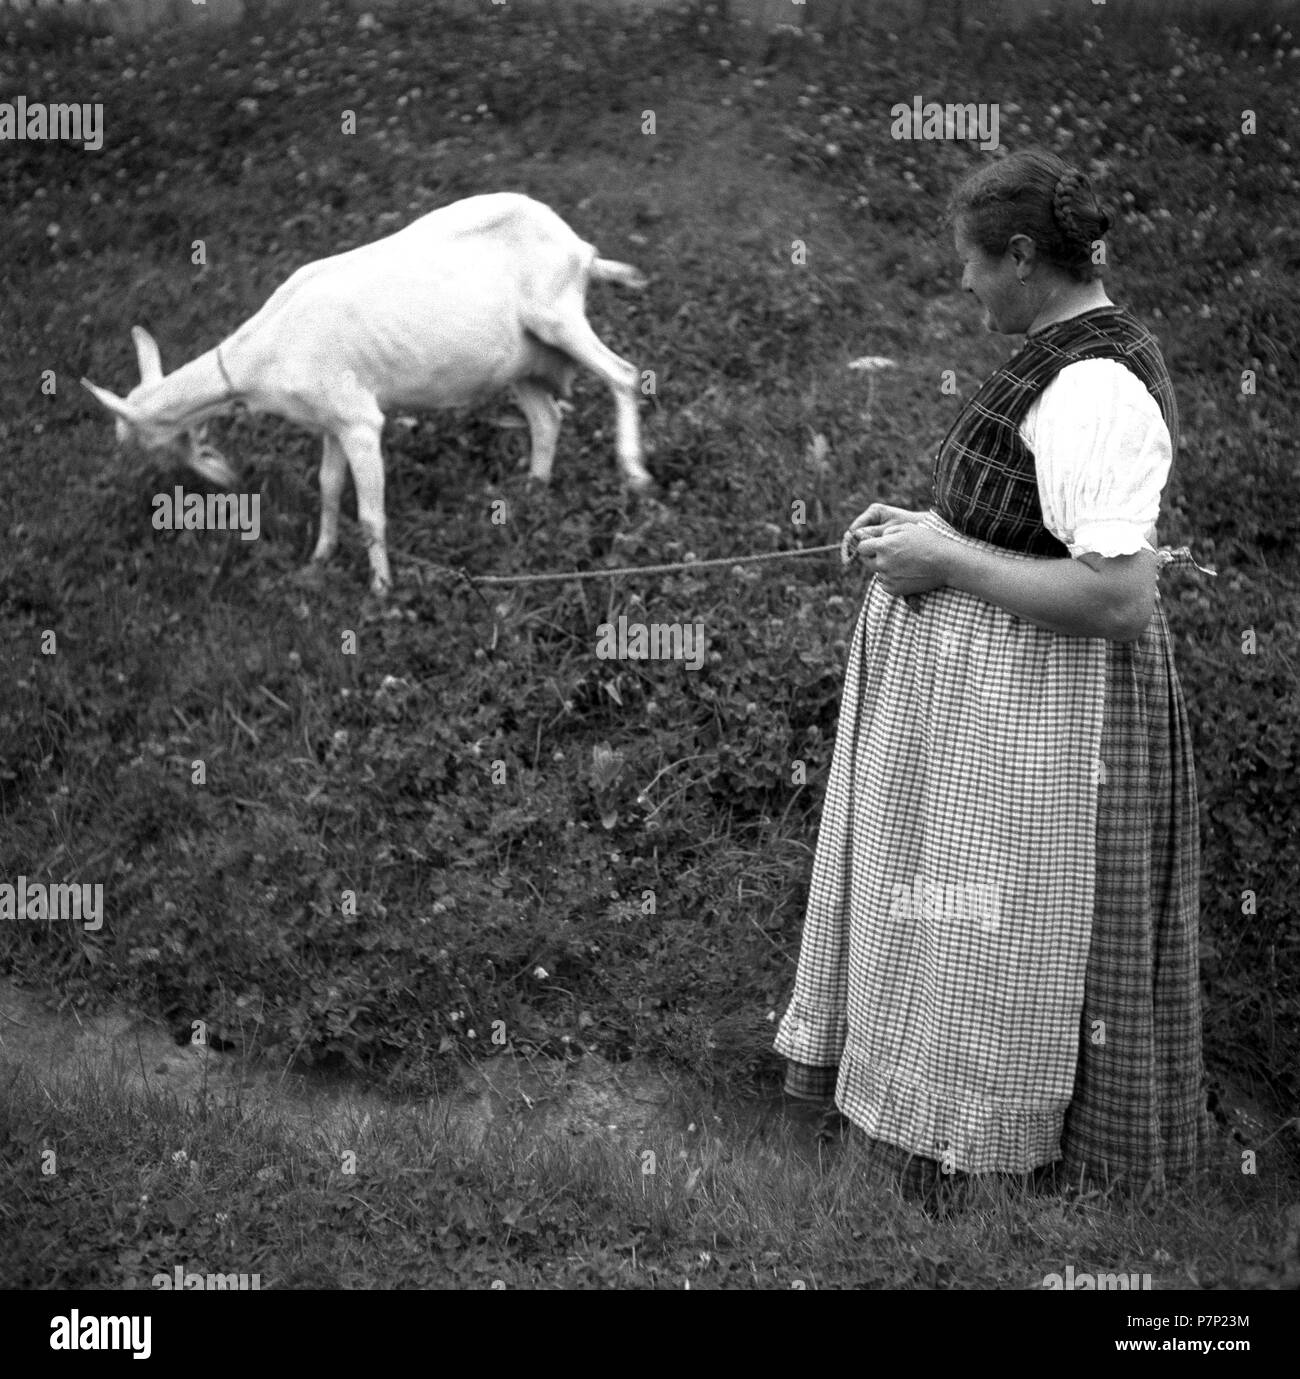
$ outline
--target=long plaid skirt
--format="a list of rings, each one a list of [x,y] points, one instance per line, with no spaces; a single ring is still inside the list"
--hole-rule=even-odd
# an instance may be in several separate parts
[[[1159,1181],[1193,1168],[1205,1129],[1197,962],[1198,834],[1190,736],[1160,605],[1135,644],[1058,636],[959,591],[945,588],[908,601],[890,596],[873,580],[855,633],[815,861],[795,991],[775,1044],[791,1062],[792,1091],[835,1075],[835,1099],[847,1118],[896,1156],[937,1163],[946,1172],[1024,1172],[1055,1161],[1069,1179]],[[925,519],[954,539],[983,548],[930,513]]]

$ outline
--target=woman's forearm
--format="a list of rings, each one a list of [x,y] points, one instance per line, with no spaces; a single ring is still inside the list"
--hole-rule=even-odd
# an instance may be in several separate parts
[[[1103,560],[1099,558],[1026,560],[1001,557],[990,552],[959,544],[951,555],[949,585],[996,605],[1036,625],[1062,635],[1124,641],[1138,638],[1149,622],[1154,601],[1155,559],[1151,551]]]

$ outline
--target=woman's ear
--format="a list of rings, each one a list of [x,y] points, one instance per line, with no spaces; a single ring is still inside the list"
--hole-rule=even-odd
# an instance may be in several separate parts
[[[1036,247],[1032,238],[1023,234],[1016,234],[1009,240],[1007,252],[1011,254],[1017,270],[1032,267],[1036,256]]]

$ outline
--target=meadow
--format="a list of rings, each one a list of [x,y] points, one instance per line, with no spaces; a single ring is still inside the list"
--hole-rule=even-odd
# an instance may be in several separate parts
[[[104,147],[15,141],[0,146],[4,344],[0,357],[0,878],[103,884],[104,928],[26,920],[0,926],[0,971],[81,1012],[115,1001],[271,1065],[328,1067],[407,1103],[456,1087],[464,1065],[505,1057],[563,1070],[582,1058],[659,1067],[679,1091],[656,1141],[578,1150],[507,1133],[491,1153],[445,1134],[418,1108],[356,1134],[364,1176],[341,1179],[333,1141],[295,1139],[266,1111],[151,1104],[145,1119],[93,1079],[53,1102],[26,1076],[0,1088],[0,1208],[15,1244],[0,1263],[4,1285],[122,1287],[156,1257],[236,1260],[277,1285],[589,1285],[1025,1287],[1066,1259],[1153,1271],[1159,1286],[1274,1286],[1295,1281],[1300,984],[1295,389],[1300,327],[1300,230],[1283,209],[1300,192],[1300,42],[1266,4],[1169,10],[1065,5],[1008,29],[968,14],[958,38],[931,6],[882,5],[857,23],[757,31],[716,5],[600,13],[564,5],[387,8],[285,7],[225,31],[106,39],[55,23],[4,28],[3,90],[104,105]],[[933,452],[964,399],[1007,350],[963,297],[942,206],[955,179],[986,154],[967,141],[892,139],[890,108],[914,100],[998,103],[1003,146],[1047,145],[1087,169],[1116,211],[1111,290],[1159,334],[1180,396],[1184,441],[1162,509],[1161,537],[1220,573],[1163,576],[1201,781],[1205,1049],[1216,1105],[1246,1094],[1269,1118],[1257,1144],[1230,1139],[1202,1183],[1162,1201],[1039,1203],[1011,1194],[938,1224],[863,1184],[846,1149],[818,1154],[778,1115],[753,1124],[780,1084],[772,1021],[788,996],[861,574],[819,554],[870,501],[925,506]],[[602,251],[648,274],[644,293],[594,287],[588,313],[602,339],[654,376],[641,406],[654,494],[620,488],[606,391],[580,379],[549,489],[531,488],[519,468],[527,437],[507,405],[390,421],[385,433],[394,593],[374,602],[355,528],[321,582],[299,577],[316,534],[318,441],[270,417],[225,422],[220,441],[261,503],[261,536],[153,529],[152,498],[198,477],[113,444],[112,425],[77,379],[128,392],[138,376],[129,326],[146,325],[170,370],[220,341],[301,263],[363,243],[459,196],[507,188],[539,197]],[[619,619],[702,625],[705,664],[601,659],[598,628]],[[779,552],[789,560],[574,582],[475,587],[434,567],[486,576],[629,567]],[[33,1181],[31,1157],[52,1144],[70,1167]],[[867,354],[895,365],[871,376],[847,365]]]

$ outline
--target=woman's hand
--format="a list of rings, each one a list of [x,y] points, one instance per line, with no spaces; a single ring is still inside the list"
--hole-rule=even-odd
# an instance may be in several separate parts
[[[857,542],[855,553],[864,560],[888,594],[903,597],[925,593],[947,585],[950,581],[956,544],[931,527],[920,524],[918,516],[906,514],[902,519],[854,526],[846,536],[846,546],[851,538]]]
[[[851,523],[842,540],[841,551],[842,561],[847,567],[860,547],[858,540],[864,527],[882,525],[894,522],[905,523],[919,522],[922,518],[922,513],[882,504],[876,502],[863,512]]]

